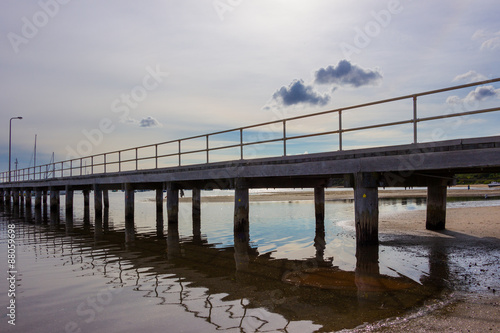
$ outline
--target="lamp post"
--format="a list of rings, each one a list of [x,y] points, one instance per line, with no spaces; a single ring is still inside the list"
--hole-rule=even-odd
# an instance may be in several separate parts
[[[11,132],[12,120],[15,119],[24,119],[21,117],[12,117],[11,119],[10,117],[9,132],[9,184],[11,181]]]

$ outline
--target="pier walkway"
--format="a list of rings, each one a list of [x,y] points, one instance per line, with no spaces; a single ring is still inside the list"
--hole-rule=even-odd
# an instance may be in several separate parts
[[[89,207],[89,192],[93,190],[95,217],[102,216],[102,206],[108,204],[107,191],[118,189],[125,190],[125,220],[134,222],[134,191],[145,189],[156,190],[158,216],[163,215],[163,190],[167,192],[168,224],[176,224],[178,219],[179,190],[193,189],[193,220],[201,220],[201,191],[207,189],[235,189],[234,222],[235,232],[249,230],[249,188],[314,188],[317,224],[324,220],[324,189],[339,184],[354,188],[356,237],[358,244],[376,244],[378,240],[378,187],[428,187],[426,228],[433,230],[445,229],[447,187],[455,185],[455,174],[500,172],[500,132],[487,136],[468,137],[460,139],[419,142],[420,124],[431,124],[444,119],[469,117],[482,114],[499,117],[498,98],[493,107],[455,112],[439,111],[439,115],[418,116],[418,99],[497,82],[500,78],[471,84],[458,86],[296,117],[161,143],[122,150],[43,165],[0,174],[0,204],[31,206],[31,192],[35,192],[35,208],[47,207],[47,194],[50,193],[50,211],[58,211],[60,191],[66,191],[66,213],[72,214],[74,190],[83,190],[85,206]],[[409,143],[381,147],[345,149],[345,137],[352,133],[363,133],[386,128],[396,128],[412,136]],[[344,118],[346,113],[362,112],[365,108],[383,106],[389,109],[394,102],[398,107],[409,106],[409,119],[351,127],[347,127]],[[335,118],[337,127],[331,130],[318,129],[314,131],[298,130],[296,124],[316,119],[323,120],[325,116]],[[305,154],[289,154],[293,143],[305,141],[324,151]],[[261,146],[266,146],[267,157],[255,158]],[[475,133],[483,133],[479,126]],[[331,148],[334,142],[337,148]]]

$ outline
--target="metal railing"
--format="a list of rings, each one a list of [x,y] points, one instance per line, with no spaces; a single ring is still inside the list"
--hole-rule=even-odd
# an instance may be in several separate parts
[[[195,154],[204,154],[204,163],[211,163],[211,153],[224,150],[237,149],[240,161],[245,159],[245,147],[282,142],[281,153],[273,156],[287,156],[287,144],[293,140],[331,135],[338,135],[338,150],[343,151],[343,134],[351,132],[358,132],[367,130],[408,124],[412,124],[413,130],[413,144],[418,142],[418,123],[454,117],[462,117],[476,114],[500,111],[500,107],[482,109],[418,118],[418,98],[424,96],[492,83],[499,82],[499,78],[479,82],[461,85],[362,104],[300,116],[277,120],[221,131],[153,144],[136,147],[83,157],[17,170],[11,172],[13,182],[50,179],[58,177],[68,177],[110,173],[151,169],[157,169],[164,166],[158,162],[163,159],[174,159],[175,163],[169,166],[181,166],[194,163],[183,163],[183,157]],[[391,103],[405,100],[412,101],[413,113],[411,119],[346,128],[343,119],[344,112],[372,106]],[[290,135],[287,131],[287,125],[292,121],[316,117],[329,114],[338,115],[338,126],[337,130],[324,131],[310,134]],[[281,126],[280,136],[275,138],[252,141],[244,141],[244,132],[264,126]],[[239,139],[230,144],[211,146],[211,137],[230,133],[236,133]],[[189,149],[183,150],[183,142],[201,139],[204,143],[204,148]],[[173,145],[176,151],[168,153],[161,153],[160,148]],[[0,182],[8,182],[9,176],[8,172],[1,172],[0,177]],[[140,167],[139,164],[146,161],[150,162],[146,168]],[[149,150],[149,154],[145,153]]]

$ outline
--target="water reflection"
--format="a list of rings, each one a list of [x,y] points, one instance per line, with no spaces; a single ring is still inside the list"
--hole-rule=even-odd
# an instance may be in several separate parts
[[[18,221],[22,230],[19,235],[23,243],[36,245],[37,250],[50,252],[71,265],[79,265],[95,274],[102,274],[116,289],[133,284],[135,292],[144,297],[157,299],[156,306],[176,304],[184,309],[186,315],[204,319],[208,330],[282,331],[291,332],[299,326],[301,332],[320,330],[332,331],[403,314],[407,310],[420,305],[427,299],[440,293],[445,287],[441,281],[447,277],[447,256],[437,247],[438,254],[430,263],[430,276],[419,283],[403,276],[391,277],[380,274],[379,259],[379,247],[362,247],[356,249],[356,265],[354,271],[342,270],[335,266],[335,258],[325,259],[325,223],[317,223],[314,238],[315,256],[304,260],[272,259],[272,252],[260,254],[250,241],[249,225],[240,226],[234,230],[234,246],[217,247],[208,243],[201,233],[198,223],[193,223],[193,236],[181,238],[177,224],[169,222],[166,239],[157,234],[141,234],[137,232],[133,219],[126,220],[124,229],[114,229],[109,223],[109,212],[104,211],[104,217],[95,217],[93,226],[84,218],[83,222],[70,216],[65,219],[51,215],[51,224],[39,224],[41,212],[36,210],[34,221],[21,211],[14,209],[12,219]]]

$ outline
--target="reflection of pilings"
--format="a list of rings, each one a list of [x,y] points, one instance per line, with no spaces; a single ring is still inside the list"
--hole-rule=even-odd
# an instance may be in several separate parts
[[[178,223],[178,219],[179,197],[179,190],[177,186],[175,184],[169,183],[167,186],[167,208],[168,222],[169,224],[173,223],[176,224]]]
[[[314,242],[314,246],[316,250],[316,259],[318,263],[324,262],[324,254],[326,247],[325,234],[325,230],[324,221],[320,221],[316,220],[316,226]]]
[[[163,238],[164,236],[164,228],[163,207],[163,187],[160,187],[156,188],[156,225],[157,237],[159,238]]]
[[[356,173],[354,177],[355,218],[356,240],[358,245],[378,244],[378,219],[379,215],[378,202],[378,179],[376,174],[364,173]]]
[[[384,286],[382,285],[379,266],[379,245],[358,245],[356,248],[356,259],[355,282],[358,292],[358,300],[360,306],[360,310],[363,311],[366,309],[363,304],[371,299],[376,299],[377,297],[368,292],[375,290],[384,290]],[[370,306],[369,302],[364,305]]]
[[[179,256],[181,252],[180,245],[180,238],[178,228],[178,224],[176,223],[168,223],[167,240],[167,258],[172,259]]]
[[[438,181],[428,186],[427,203],[427,211],[426,228],[429,230],[445,230],[446,210],[446,203],[447,189],[446,185],[443,185]]]

